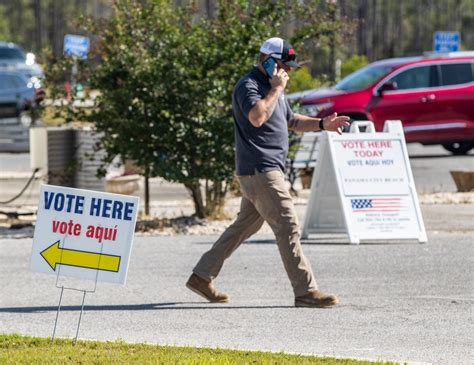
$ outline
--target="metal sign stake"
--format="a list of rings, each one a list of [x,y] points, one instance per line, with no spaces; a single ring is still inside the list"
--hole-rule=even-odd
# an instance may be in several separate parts
[[[63,251],[61,251],[61,256],[59,262],[59,267],[57,271],[56,283],[56,287],[61,289],[60,297],[52,336],[52,344],[54,343],[55,335],[60,312],[64,289],[75,291],[79,291],[83,293],[81,308],[76,330],[76,334],[73,343],[74,347],[77,343],[78,337],[83,314],[85,301],[86,293],[94,293],[97,288],[98,275],[99,271],[97,268],[94,282],[94,286],[93,290],[89,290],[81,289],[70,287],[66,287],[63,285],[59,286],[58,284],[62,265],[62,259]],[[99,253],[99,258],[98,262],[97,267],[100,267],[100,263],[102,258],[103,248],[103,244]],[[63,243],[62,248],[64,248],[67,236],[66,234],[63,239]]]
[[[77,326],[76,335],[74,340],[73,345],[76,345],[78,337],[80,327],[83,311],[84,306],[85,298],[87,291],[84,290],[83,293],[83,297],[82,301],[81,310]]]
[[[64,290],[64,287],[62,287],[57,311],[56,316],[53,332],[52,337],[52,343],[54,343],[54,341],[56,330],[59,314],[61,306],[62,298]]]

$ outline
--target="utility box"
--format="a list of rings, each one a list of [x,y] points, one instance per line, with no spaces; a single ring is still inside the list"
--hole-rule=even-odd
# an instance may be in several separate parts
[[[30,128],[29,132],[30,154],[30,166],[32,170],[39,169],[46,170],[47,166],[48,151],[47,150],[47,133],[46,128]]]

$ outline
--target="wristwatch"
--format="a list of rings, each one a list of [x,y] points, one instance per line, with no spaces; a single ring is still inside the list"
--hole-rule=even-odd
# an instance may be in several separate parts
[[[323,123],[324,119],[325,118],[321,118],[319,122],[319,126],[320,130],[325,130]]]

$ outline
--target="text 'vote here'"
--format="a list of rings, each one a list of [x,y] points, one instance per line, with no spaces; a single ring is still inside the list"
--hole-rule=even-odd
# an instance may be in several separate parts
[[[44,209],[49,210],[54,210],[60,212],[65,212],[79,214],[88,214],[92,216],[116,219],[131,221],[134,207],[134,203],[102,198],[91,198],[89,205],[87,205],[85,197],[81,195],[67,194],[44,191]],[[84,208],[88,206],[88,209],[85,213]]]

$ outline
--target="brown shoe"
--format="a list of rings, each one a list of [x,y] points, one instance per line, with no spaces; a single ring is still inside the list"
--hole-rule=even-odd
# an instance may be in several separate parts
[[[187,281],[186,286],[188,288],[199,295],[203,297],[210,302],[215,303],[228,303],[230,298],[228,294],[219,292],[213,285],[212,282],[208,282],[197,275],[193,273]]]
[[[329,294],[325,294],[318,290],[313,290],[315,291],[310,291],[303,296],[299,296],[295,298],[295,307],[316,307],[320,308],[333,306],[337,304],[338,300],[336,296]]]

